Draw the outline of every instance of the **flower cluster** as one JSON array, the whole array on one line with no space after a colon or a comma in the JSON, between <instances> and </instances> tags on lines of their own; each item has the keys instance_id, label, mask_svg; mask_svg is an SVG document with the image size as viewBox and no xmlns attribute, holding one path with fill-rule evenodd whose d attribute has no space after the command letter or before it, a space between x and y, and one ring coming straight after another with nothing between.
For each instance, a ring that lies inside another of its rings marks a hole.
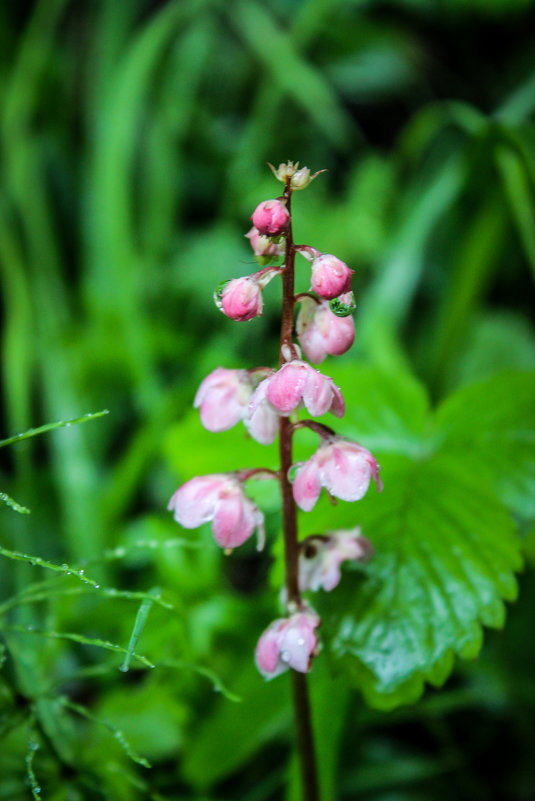
<instances>
[{"instance_id":1,"label":"flower cluster","mask_svg":"<svg viewBox=\"0 0 535 801\"><path fill-rule=\"evenodd\" d=\"M315 418L329 412L340 419L345 414L345 403L340 389L331 378L310 365L322 363L326 357L344 354L354 342L355 330L351 313L355 306L351 285L352 270L336 256L293 242L290 205L292 192L306 187L319 173L311 175L308 168L289 162L271 170L285 188L282 196L260 202L251 216L253 226L246 236L262 269L250 275L225 281L215 293L216 305L229 318L243 323L263 314L263 289L278 275L284 278L291 272L291 282L283 281L283 318L279 366L242 369L218 367L201 382L194 401L205 429L220 433L242 422L250 436L266 446L281 436L281 466L277 472L263 468L246 469L227 474L216 474L192 478L177 489L168 505L178 523L192 529L210 521L215 541L227 552L243 544L257 531L259 550L264 546L264 515L246 493L245 484L251 478L268 477L280 482L284 497L307 513L313 509L322 490L344 501L355 502L365 495L372 479L382 489L377 461L366 447L338 435L324 424L299 416L302 409ZM341 581L341 563L369 559L373 549L357 528L314 535L303 540L298 547L299 556L282 597L287 614L271 623L258 640L255 658L260 673L269 679L289 669L306 673L319 649L319 615L301 598L301 592L331 590ZM308 427L321 436L319 445L305 462L291 464L291 438L302 427ZM294 258L300 254L310 265L310 291L298 295L288 294L287 286L293 287ZM293 342L293 309L299 305L295 331L300 347ZM272 264L283 256L283 264Z\"/></svg>"}]
</instances>

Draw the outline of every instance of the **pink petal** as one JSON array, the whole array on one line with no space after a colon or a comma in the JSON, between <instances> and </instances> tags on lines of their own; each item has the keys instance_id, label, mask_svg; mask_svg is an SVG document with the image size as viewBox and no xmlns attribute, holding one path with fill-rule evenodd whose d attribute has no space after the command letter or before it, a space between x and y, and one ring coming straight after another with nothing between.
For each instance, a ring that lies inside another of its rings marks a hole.
<instances>
[{"instance_id":1,"label":"pink petal","mask_svg":"<svg viewBox=\"0 0 535 801\"><path fill-rule=\"evenodd\" d=\"M279 415L265 400L257 404L253 413L244 420L247 429L253 438L258 442L265 445L271 444L275 439L277 435L279 426Z\"/></svg>"},{"instance_id":2,"label":"pink petal","mask_svg":"<svg viewBox=\"0 0 535 801\"><path fill-rule=\"evenodd\" d=\"M330 458L326 460L322 468L322 481L327 490L334 496L346 501L355 501L361 499L367 491L371 477L371 470L366 460L361 453L345 448L332 445Z\"/></svg>"},{"instance_id":3,"label":"pink petal","mask_svg":"<svg viewBox=\"0 0 535 801\"><path fill-rule=\"evenodd\" d=\"M379 466L376 460L371 453L367 452L367 460L371 470L372 476L377 486L378 493L383 490L383 484L381 479L379 475Z\"/></svg>"},{"instance_id":4,"label":"pink petal","mask_svg":"<svg viewBox=\"0 0 535 801\"><path fill-rule=\"evenodd\" d=\"M330 408L330 412L335 416L339 418L343 417L345 413L345 404L344 399L340 390L338 386L330 379L332 383L331 382L331 387L333 395L332 403Z\"/></svg>"},{"instance_id":5,"label":"pink petal","mask_svg":"<svg viewBox=\"0 0 535 801\"><path fill-rule=\"evenodd\" d=\"M332 591L339 583L341 579L341 574L340 563L338 560L331 558L326 559L325 563L321 572L321 584L326 592Z\"/></svg>"},{"instance_id":6,"label":"pink petal","mask_svg":"<svg viewBox=\"0 0 535 801\"><path fill-rule=\"evenodd\" d=\"M212 528L215 540L222 548L235 548L244 543L253 533L255 526L255 518L249 506L244 503L245 499L241 490L237 489L233 492L220 499L216 507L212 524Z\"/></svg>"},{"instance_id":7,"label":"pink petal","mask_svg":"<svg viewBox=\"0 0 535 801\"><path fill-rule=\"evenodd\" d=\"M301 346L306 357L314 364L319 364L324 361L327 355L324 338L316 326L310 325L298 337Z\"/></svg>"},{"instance_id":8,"label":"pink petal","mask_svg":"<svg viewBox=\"0 0 535 801\"><path fill-rule=\"evenodd\" d=\"M272 678L284 671L289 667L286 665L281 665L279 661L279 643L280 637L279 633L281 626L286 624L285 619L280 619L273 622L264 632L261 636L258 642L255 653L255 660L257 667L265 678Z\"/></svg>"},{"instance_id":9,"label":"pink petal","mask_svg":"<svg viewBox=\"0 0 535 801\"><path fill-rule=\"evenodd\" d=\"M305 406L311 415L316 416L320 416L326 413L329 409L331 405L333 397L332 386L332 381L313 368L309 368L306 377L306 382L303 393L303 399Z\"/></svg>"},{"instance_id":10,"label":"pink petal","mask_svg":"<svg viewBox=\"0 0 535 801\"><path fill-rule=\"evenodd\" d=\"M327 309L324 313L328 314L329 326L326 335L326 344L327 352L331 355L341 355L347 351L352 346L355 336L354 322L353 317L349 316L342 318L338 317Z\"/></svg>"},{"instance_id":11,"label":"pink petal","mask_svg":"<svg viewBox=\"0 0 535 801\"><path fill-rule=\"evenodd\" d=\"M175 519L186 528L195 528L212 519L220 495L228 483L228 477L216 474L207 476L193 478L177 489L169 502L168 509L173 510Z\"/></svg>"},{"instance_id":12,"label":"pink petal","mask_svg":"<svg viewBox=\"0 0 535 801\"><path fill-rule=\"evenodd\" d=\"M270 403L283 415L289 415L300 403L307 377L306 371L309 366L304 363L300 362L289 362L270 378L269 377L266 392L266 396Z\"/></svg>"},{"instance_id":13,"label":"pink petal","mask_svg":"<svg viewBox=\"0 0 535 801\"><path fill-rule=\"evenodd\" d=\"M235 388L215 388L205 399L201 405L200 412L201 421L203 425L208 431L215 432L221 432L229 429L235 425L241 420L247 405L242 402Z\"/></svg>"},{"instance_id":14,"label":"pink petal","mask_svg":"<svg viewBox=\"0 0 535 801\"><path fill-rule=\"evenodd\" d=\"M250 420L256 411L259 405L263 402L265 402L268 383L271 378L271 375L260 382L253 394L248 405L247 420Z\"/></svg>"},{"instance_id":15,"label":"pink petal","mask_svg":"<svg viewBox=\"0 0 535 801\"><path fill-rule=\"evenodd\" d=\"M290 618L288 626L281 632L280 653L280 660L296 670L304 673L309 671L311 658L317 645L317 637L314 631L320 620L305 613L297 613Z\"/></svg>"},{"instance_id":16,"label":"pink petal","mask_svg":"<svg viewBox=\"0 0 535 801\"><path fill-rule=\"evenodd\" d=\"M214 432L227 430L236 424L242 418L252 391L251 382L246 370L233 370L219 367L206 377L201 384L195 397L194 404L195 409L200 406L201 421L206 429Z\"/></svg>"},{"instance_id":17,"label":"pink petal","mask_svg":"<svg viewBox=\"0 0 535 801\"><path fill-rule=\"evenodd\" d=\"M310 511L315 505L320 495L321 489L320 469L314 456L299 468L293 483L293 492L294 498L298 506L304 511Z\"/></svg>"}]
</instances>

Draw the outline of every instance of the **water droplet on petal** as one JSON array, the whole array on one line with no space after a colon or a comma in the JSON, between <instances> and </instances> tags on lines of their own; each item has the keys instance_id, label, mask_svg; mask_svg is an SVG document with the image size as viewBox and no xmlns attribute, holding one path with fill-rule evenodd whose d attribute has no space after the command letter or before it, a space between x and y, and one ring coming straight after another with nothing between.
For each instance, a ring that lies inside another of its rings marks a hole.
<instances>
[{"instance_id":1,"label":"water droplet on petal","mask_svg":"<svg viewBox=\"0 0 535 801\"><path fill-rule=\"evenodd\" d=\"M282 661L288 663L290 660L290 653L286 650L284 651L282 651L280 657Z\"/></svg>"}]
</instances>

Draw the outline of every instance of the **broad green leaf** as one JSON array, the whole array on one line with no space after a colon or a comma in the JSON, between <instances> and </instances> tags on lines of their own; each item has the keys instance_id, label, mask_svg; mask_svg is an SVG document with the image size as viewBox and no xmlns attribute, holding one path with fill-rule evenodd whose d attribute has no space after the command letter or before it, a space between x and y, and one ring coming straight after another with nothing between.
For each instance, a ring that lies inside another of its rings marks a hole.
<instances>
[{"instance_id":1,"label":"broad green leaf","mask_svg":"<svg viewBox=\"0 0 535 801\"><path fill-rule=\"evenodd\" d=\"M347 577L338 589L337 612L326 618L326 630L332 632L331 649L371 704L382 709L417 700L426 681L439 686L451 672L454 653L467 658L476 656L482 644L481 624L496 627L503 625L505 614L502 599L513 600L517 592L513 571L520 568L519 545L514 536L514 527L507 513L472 467L469 457L465 457L461 467L456 458L438 455L418 464L402 456L383 459L385 490L381 496L371 491L353 512L346 506L336 521L342 525L361 524L364 532L373 542L376 553L363 581L358 582Z\"/></svg>"},{"instance_id":2,"label":"broad green leaf","mask_svg":"<svg viewBox=\"0 0 535 801\"><path fill-rule=\"evenodd\" d=\"M325 370L341 388L346 404L346 415L336 427L342 432L349 427L356 432L360 442L370 449L379 453L401 453L415 457L428 447L430 424L428 398L423 385L409 375L400 373L382 372L375 368L359 366L350 363L342 365L328 364Z\"/></svg>"},{"instance_id":3,"label":"broad green leaf","mask_svg":"<svg viewBox=\"0 0 535 801\"><path fill-rule=\"evenodd\" d=\"M535 372L504 371L491 378L463 388L445 401L438 411L436 420L438 432L443 439L441 448L449 453L456 453L461 460L467 452L478 462L478 472L487 471L492 474L495 490L504 503L520 517L532 518L535 514Z\"/></svg>"},{"instance_id":4,"label":"broad green leaf","mask_svg":"<svg viewBox=\"0 0 535 801\"><path fill-rule=\"evenodd\" d=\"M535 384L532 373L502 373L485 382L461 389L440 407L434 419L425 409L425 395L414 381L403 376L392 378L373 370L354 369L351 392L361 395L360 405L340 423L341 432L372 447L374 431L385 431L384 439L377 438L375 453L380 459L385 490L379 495L373 486L361 502L331 507L323 497L313 514L301 516L301 534L359 525L375 546L375 557L367 567L354 568L332 595L322 594L313 598L324 620L322 631L335 668L345 670L372 706L386 709L418 699L427 683L440 686L452 670L455 655L473 659L482 645L482 626L502 627L505 617L504 600L514 600L517 591L514 571L521 568L520 543L509 509L527 512L535 462ZM391 387L399 387L398 400Z\"/></svg>"}]
</instances>

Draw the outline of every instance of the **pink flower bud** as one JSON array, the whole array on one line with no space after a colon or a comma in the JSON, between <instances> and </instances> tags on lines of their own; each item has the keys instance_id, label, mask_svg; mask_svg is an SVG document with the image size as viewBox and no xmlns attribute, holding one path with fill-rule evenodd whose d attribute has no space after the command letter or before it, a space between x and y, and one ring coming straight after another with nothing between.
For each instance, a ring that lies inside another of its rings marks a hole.
<instances>
[{"instance_id":1,"label":"pink flower bud","mask_svg":"<svg viewBox=\"0 0 535 801\"><path fill-rule=\"evenodd\" d=\"M319 304L310 298L304 298L297 319L296 328L299 341L307 358L314 363L321 363L329 355L340 355L346 352L353 343L355 334L353 317L339 317L331 312L328 301L323 301Z\"/></svg>"},{"instance_id":2,"label":"pink flower bud","mask_svg":"<svg viewBox=\"0 0 535 801\"><path fill-rule=\"evenodd\" d=\"M259 233L266 236L277 236L283 233L287 226L290 219L290 215L284 203L279 200L271 199L260 203L256 208L251 218Z\"/></svg>"},{"instance_id":3,"label":"pink flower bud","mask_svg":"<svg viewBox=\"0 0 535 801\"><path fill-rule=\"evenodd\" d=\"M238 423L246 414L249 401L253 391L253 383L248 372L242 369L226 369L222 367L218 367L203 380L194 399L194 408L200 408L201 422L206 429L213 432L221 432L229 429Z\"/></svg>"},{"instance_id":4,"label":"pink flower bud","mask_svg":"<svg viewBox=\"0 0 535 801\"><path fill-rule=\"evenodd\" d=\"M255 656L255 661L259 670L266 679L271 679L291 668L299 672L305 673L310 670L312 657L317 653L318 639L315 630L319 625L320 619L314 611L310 609L305 611L298 612L287 618L280 618L271 623L261 636L257 645Z\"/></svg>"},{"instance_id":5,"label":"pink flower bud","mask_svg":"<svg viewBox=\"0 0 535 801\"><path fill-rule=\"evenodd\" d=\"M259 550L263 547L264 535L264 517L262 513L250 499L245 496L242 484L236 476L228 474L216 474L192 478L175 491L167 508L174 511L174 519L184 527L192 529L212 520L212 529L216 542L225 549L231 549L243 544L258 528L258 546Z\"/></svg>"},{"instance_id":6,"label":"pink flower bud","mask_svg":"<svg viewBox=\"0 0 535 801\"><path fill-rule=\"evenodd\" d=\"M305 362L298 360L293 360L285 364L275 373L267 378L257 387L250 401L248 415L249 419L254 415L260 403L266 400L281 416L288 416L302 404L312 416L320 416L329 411L337 417L343 417L345 410L344 401L340 390L329 377L323 375Z\"/></svg>"},{"instance_id":7,"label":"pink flower bud","mask_svg":"<svg viewBox=\"0 0 535 801\"><path fill-rule=\"evenodd\" d=\"M321 298L328 299L332 299L351 290L351 278L353 271L343 262L334 256L329 254L324 254L313 259L311 266L311 284L312 290L318 294Z\"/></svg>"},{"instance_id":8,"label":"pink flower bud","mask_svg":"<svg viewBox=\"0 0 535 801\"><path fill-rule=\"evenodd\" d=\"M233 279L227 282L220 293L216 293L215 300L218 307L226 316L236 321L246 321L262 315L263 305L262 292L259 284L255 276L246 276L241 278Z\"/></svg>"},{"instance_id":9,"label":"pink flower bud","mask_svg":"<svg viewBox=\"0 0 535 801\"><path fill-rule=\"evenodd\" d=\"M308 537L300 543L299 568L299 589L303 592L309 590L316 591L321 587L327 591L331 591L339 582L341 578L341 563L345 561L366 561L373 555L373 549L371 543L361 535L360 527L355 529L330 532L326 535L313 535Z\"/></svg>"},{"instance_id":10,"label":"pink flower bud","mask_svg":"<svg viewBox=\"0 0 535 801\"><path fill-rule=\"evenodd\" d=\"M270 237L260 234L256 227L253 226L245 236L249 239L251 245L256 256L267 257L274 257L284 255L285 249L285 245L284 241L278 243L274 242Z\"/></svg>"},{"instance_id":11,"label":"pink flower bud","mask_svg":"<svg viewBox=\"0 0 535 801\"><path fill-rule=\"evenodd\" d=\"M377 461L369 451L356 443L339 437L329 437L324 442L307 462L298 465L293 484L293 492L295 500L299 507L305 511L309 511L315 506L323 486L332 495L346 501L357 501L365 495L373 476L379 492L382 490L382 483L379 477Z\"/></svg>"}]
</instances>

